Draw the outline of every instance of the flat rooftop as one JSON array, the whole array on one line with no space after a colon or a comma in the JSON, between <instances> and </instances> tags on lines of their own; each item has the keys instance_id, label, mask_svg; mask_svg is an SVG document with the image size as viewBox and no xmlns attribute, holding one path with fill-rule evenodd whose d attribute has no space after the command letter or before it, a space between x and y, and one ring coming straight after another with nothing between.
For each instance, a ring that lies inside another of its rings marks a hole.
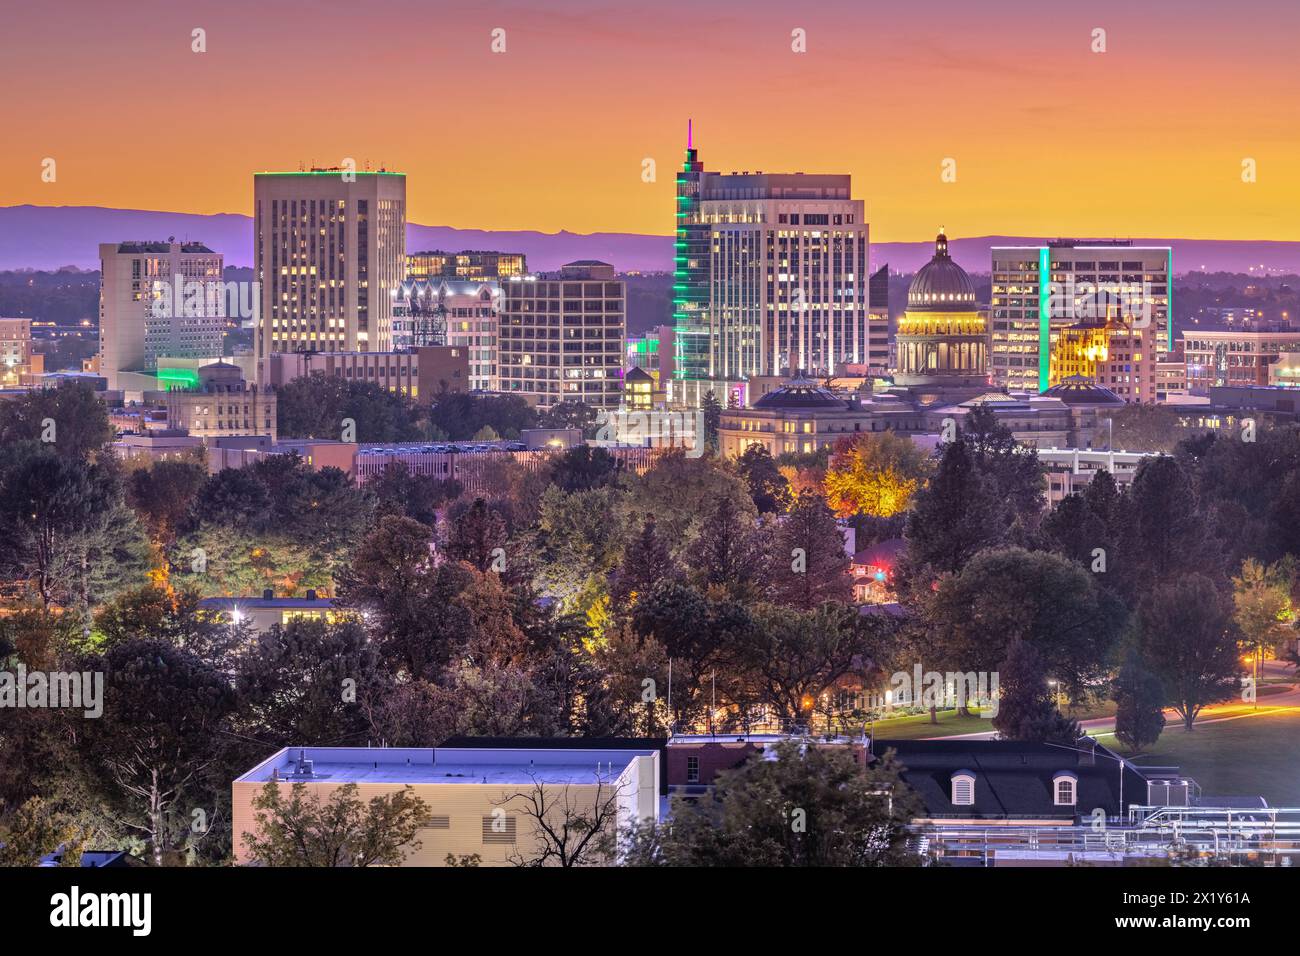
<instances>
[{"instance_id":1,"label":"flat rooftop","mask_svg":"<svg viewBox=\"0 0 1300 956\"><path fill-rule=\"evenodd\" d=\"M637 756L657 756L657 750L559 749L522 749L518 750L466 748L360 748L292 747L283 749L237 778L235 782L268 783L276 772L281 782L328 783L527 785L538 783L583 785L616 780ZM304 759L311 762L311 776L298 772Z\"/></svg>"}]
</instances>

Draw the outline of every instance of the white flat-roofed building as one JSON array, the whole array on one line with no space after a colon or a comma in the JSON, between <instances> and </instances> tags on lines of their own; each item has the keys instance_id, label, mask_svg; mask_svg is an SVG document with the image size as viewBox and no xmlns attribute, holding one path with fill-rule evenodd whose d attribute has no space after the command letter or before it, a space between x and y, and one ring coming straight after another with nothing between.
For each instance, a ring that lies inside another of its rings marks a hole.
<instances>
[{"instance_id":1,"label":"white flat-roofed building","mask_svg":"<svg viewBox=\"0 0 1300 956\"><path fill-rule=\"evenodd\" d=\"M168 241L103 243L99 247L101 266L99 342L99 369L108 381L108 389L122 389L134 395L157 386L154 374L162 357L216 359L221 357L227 302L223 280L223 256L199 242Z\"/></svg>"},{"instance_id":2,"label":"white flat-roofed building","mask_svg":"<svg viewBox=\"0 0 1300 956\"><path fill-rule=\"evenodd\" d=\"M427 806L427 816L416 837L421 845L406 855L405 866L442 866L448 857L479 855L482 865L508 865L515 858L529 859L540 845L536 820L524 813L525 797L543 790L549 805L579 810L616 800L618 826L659 817L660 763L658 750L603 749L387 748L293 747L282 749L232 782L233 852L237 863L251 862L241 835L256 830L255 799L268 782L276 781L283 790L299 782L323 802L339 787L356 783L361 801L398 792L408 785Z\"/></svg>"}]
</instances>

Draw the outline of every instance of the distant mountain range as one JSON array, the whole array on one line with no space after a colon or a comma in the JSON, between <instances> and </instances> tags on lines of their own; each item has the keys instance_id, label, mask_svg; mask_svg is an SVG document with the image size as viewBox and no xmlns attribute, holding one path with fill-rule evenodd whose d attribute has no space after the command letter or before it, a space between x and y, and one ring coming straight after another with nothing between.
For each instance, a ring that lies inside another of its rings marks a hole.
<instances>
[{"instance_id":1,"label":"distant mountain range","mask_svg":"<svg viewBox=\"0 0 1300 956\"><path fill-rule=\"evenodd\" d=\"M54 207L24 205L0 208L0 270L29 268L50 270L68 265L97 270L99 242L176 238L199 241L224 254L228 266L252 264L252 219L240 214L205 215L83 206ZM611 263L621 271L666 271L672 268L672 237L635 234L479 230L408 224L406 245L409 251L478 249L525 252L531 270L551 270L576 259L600 259ZM1175 272L1198 270L1240 272L1264 266L1271 272L1300 273L1300 241L1242 241L1133 238L1135 245L1173 245ZM970 272L988 272L990 247L998 245L1039 245L1043 237L985 236L951 240L950 253ZM932 241L872 244L873 269L887 262L892 271L911 272L927 261L933 253Z\"/></svg>"}]
</instances>

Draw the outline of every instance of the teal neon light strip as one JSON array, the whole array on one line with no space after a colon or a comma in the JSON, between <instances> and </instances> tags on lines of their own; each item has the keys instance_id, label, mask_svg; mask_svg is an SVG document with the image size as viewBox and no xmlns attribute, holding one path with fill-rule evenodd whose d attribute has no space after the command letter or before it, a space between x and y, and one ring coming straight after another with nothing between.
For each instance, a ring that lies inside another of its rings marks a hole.
<instances>
[{"instance_id":1,"label":"teal neon light strip","mask_svg":"<svg viewBox=\"0 0 1300 956\"><path fill-rule=\"evenodd\" d=\"M1173 301L1173 252L1171 246L1168 254L1167 273L1167 351L1172 354L1174 347L1174 325L1173 318L1174 314Z\"/></svg>"},{"instance_id":2,"label":"teal neon light strip","mask_svg":"<svg viewBox=\"0 0 1300 956\"><path fill-rule=\"evenodd\" d=\"M1039 387L1040 394L1049 386L1050 353L1050 256L1048 248L1039 248L1038 284L1039 288Z\"/></svg>"}]
</instances>

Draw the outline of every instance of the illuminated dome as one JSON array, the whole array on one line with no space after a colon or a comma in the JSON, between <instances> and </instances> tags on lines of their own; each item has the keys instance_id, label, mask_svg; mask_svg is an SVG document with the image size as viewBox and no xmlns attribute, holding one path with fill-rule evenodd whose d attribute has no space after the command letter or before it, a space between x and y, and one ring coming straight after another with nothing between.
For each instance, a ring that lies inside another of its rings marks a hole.
<instances>
[{"instance_id":1,"label":"illuminated dome","mask_svg":"<svg viewBox=\"0 0 1300 956\"><path fill-rule=\"evenodd\" d=\"M933 258L917 272L910 286L908 296L908 312L930 311L974 311L976 306L975 290L972 281L966 272L949 257L946 234L941 230L936 239L936 249Z\"/></svg>"},{"instance_id":2,"label":"illuminated dome","mask_svg":"<svg viewBox=\"0 0 1300 956\"><path fill-rule=\"evenodd\" d=\"M817 408L832 409L843 409L847 407L846 401L815 381L807 379L795 379L764 395L752 404L754 409L810 409Z\"/></svg>"}]
</instances>

